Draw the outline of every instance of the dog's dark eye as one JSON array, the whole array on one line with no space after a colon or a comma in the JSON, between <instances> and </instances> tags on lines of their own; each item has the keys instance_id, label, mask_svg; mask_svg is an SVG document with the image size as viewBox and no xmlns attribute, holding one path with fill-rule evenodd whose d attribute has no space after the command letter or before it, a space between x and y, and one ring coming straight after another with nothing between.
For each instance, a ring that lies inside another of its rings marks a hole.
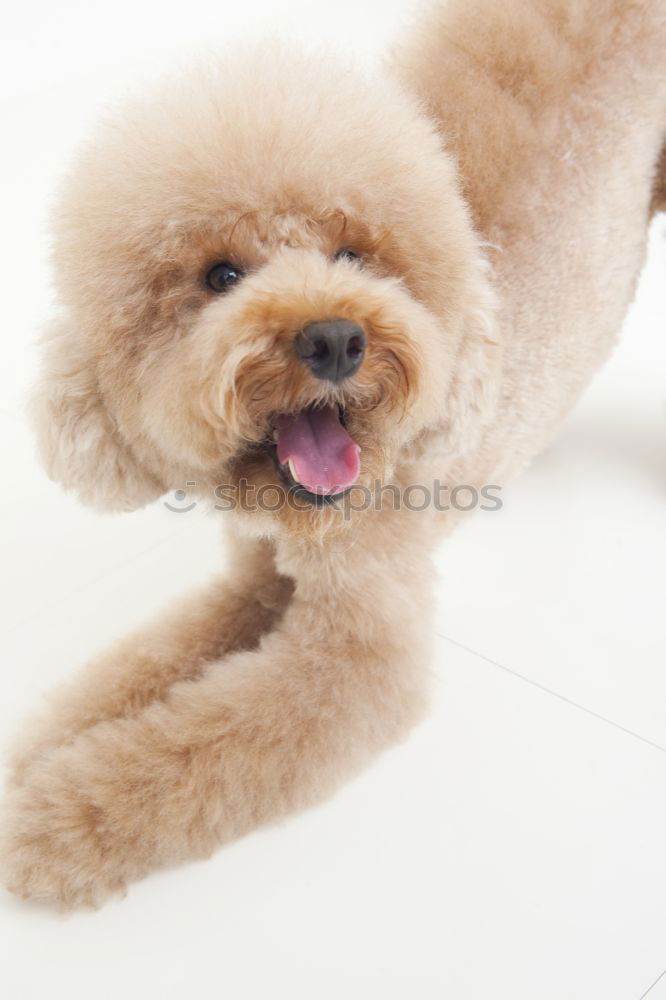
<instances>
[{"instance_id":1,"label":"dog's dark eye","mask_svg":"<svg viewBox=\"0 0 666 1000\"><path fill-rule=\"evenodd\" d=\"M206 283L210 288L216 292L225 292L229 290L240 281L244 274L242 270L227 262L219 262L212 267L208 272L206 276Z\"/></svg>"},{"instance_id":2,"label":"dog's dark eye","mask_svg":"<svg viewBox=\"0 0 666 1000\"><path fill-rule=\"evenodd\" d=\"M349 248L342 248L338 250L334 256L335 261L342 260L355 261L360 260L360 255L351 249Z\"/></svg>"}]
</instances>

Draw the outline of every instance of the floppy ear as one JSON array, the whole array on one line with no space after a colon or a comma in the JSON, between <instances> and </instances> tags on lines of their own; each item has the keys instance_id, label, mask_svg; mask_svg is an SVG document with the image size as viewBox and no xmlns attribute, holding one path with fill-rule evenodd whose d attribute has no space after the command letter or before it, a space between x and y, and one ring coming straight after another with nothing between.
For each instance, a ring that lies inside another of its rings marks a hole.
<instances>
[{"instance_id":1,"label":"floppy ear","mask_svg":"<svg viewBox=\"0 0 666 1000\"><path fill-rule=\"evenodd\" d=\"M47 332L43 344L43 365L42 378L33 391L30 403L31 414L36 431L40 453L49 477L61 483L66 490L75 492L83 502L104 511L124 511L136 509L159 497L164 491L159 482L141 467L121 435L99 392L95 370L82 339L64 325L58 325Z\"/></svg>"},{"instance_id":2,"label":"floppy ear","mask_svg":"<svg viewBox=\"0 0 666 1000\"><path fill-rule=\"evenodd\" d=\"M489 279L489 266L483 258L478 258L474 285L463 321L463 326L447 400L447 441L452 452L459 454L471 451L479 445L484 430L495 416L500 394L503 347L496 318L497 304L495 293Z\"/></svg>"}]
</instances>

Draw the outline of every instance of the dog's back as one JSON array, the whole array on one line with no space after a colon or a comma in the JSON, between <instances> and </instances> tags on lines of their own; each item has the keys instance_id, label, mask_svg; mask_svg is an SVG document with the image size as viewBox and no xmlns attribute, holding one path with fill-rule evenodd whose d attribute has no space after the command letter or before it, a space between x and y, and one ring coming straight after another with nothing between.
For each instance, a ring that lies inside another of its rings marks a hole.
<instances>
[{"instance_id":1,"label":"dog's back","mask_svg":"<svg viewBox=\"0 0 666 1000\"><path fill-rule=\"evenodd\" d=\"M507 222L512 209L511 194L537 178L545 160L559 161L563 170L553 182L561 192L565 173L579 173L595 152L618 153L617 140L628 139L635 125L666 120L666 4L659 0L512 0L499 5L493 0L434 0L404 44L393 52L393 67L439 122L446 144L457 155L464 189L481 233ZM662 141L655 153L653 141L646 158L654 169ZM567 146L560 146L563 132L568 134ZM666 182L662 159L661 190ZM665 136L664 129L655 128L661 141ZM646 136L642 146L651 145Z\"/></svg>"},{"instance_id":2,"label":"dog's back","mask_svg":"<svg viewBox=\"0 0 666 1000\"><path fill-rule=\"evenodd\" d=\"M497 424L472 470L507 475L543 447L612 346L633 295L645 252L647 225L652 211L666 207L666 162L661 152L666 132L666 4L661 0L525 0L453 0L434 4L403 46L393 53L392 67L437 121L446 146L456 154L462 186L479 232L492 246L490 254L501 297L501 327L505 346L504 399Z\"/></svg>"}]
</instances>

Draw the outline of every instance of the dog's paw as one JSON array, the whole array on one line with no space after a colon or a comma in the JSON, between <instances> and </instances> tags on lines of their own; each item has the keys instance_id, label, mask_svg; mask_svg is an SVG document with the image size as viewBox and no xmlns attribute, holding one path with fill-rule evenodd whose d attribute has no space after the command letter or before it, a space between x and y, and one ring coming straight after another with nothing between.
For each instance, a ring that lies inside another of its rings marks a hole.
<instances>
[{"instance_id":1,"label":"dog's paw","mask_svg":"<svg viewBox=\"0 0 666 1000\"><path fill-rule=\"evenodd\" d=\"M7 889L23 898L54 903L64 909L80 906L99 906L109 895L124 891L126 876L119 844L115 841L109 815L99 800L95 782L86 780L85 770L75 766L66 753L57 752L32 767L23 785L11 789L5 803L0 841L0 874Z\"/></svg>"}]
</instances>

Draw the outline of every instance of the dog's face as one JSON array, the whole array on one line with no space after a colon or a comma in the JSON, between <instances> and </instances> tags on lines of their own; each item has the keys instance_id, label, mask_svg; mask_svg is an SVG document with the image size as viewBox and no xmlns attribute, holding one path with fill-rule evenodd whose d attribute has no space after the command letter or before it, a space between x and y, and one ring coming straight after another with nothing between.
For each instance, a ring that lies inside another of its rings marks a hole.
<instances>
[{"instance_id":1,"label":"dog's face","mask_svg":"<svg viewBox=\"0 0 666 1000\"><path fill-rule=\"evenodd\" d=\"M132 508L191 482L212 495L215 486L279 484L299 496L297 515L291 506L272 515L285 525L316 520L325 505L355 484L384 480L413 451L427 430L438 426L454 452L481 425L496 386L498 348L492 336L491 297L453 169L432 128L409 98L386 81L366 81L343 67L262 49L214 70L208 70L118 114L85 149L66 185L57 222L55 266L63 313L46 340L46 375L36 398L40 437L49 472L87 501L108 509Z\"/></svg>"}]
</instances>

